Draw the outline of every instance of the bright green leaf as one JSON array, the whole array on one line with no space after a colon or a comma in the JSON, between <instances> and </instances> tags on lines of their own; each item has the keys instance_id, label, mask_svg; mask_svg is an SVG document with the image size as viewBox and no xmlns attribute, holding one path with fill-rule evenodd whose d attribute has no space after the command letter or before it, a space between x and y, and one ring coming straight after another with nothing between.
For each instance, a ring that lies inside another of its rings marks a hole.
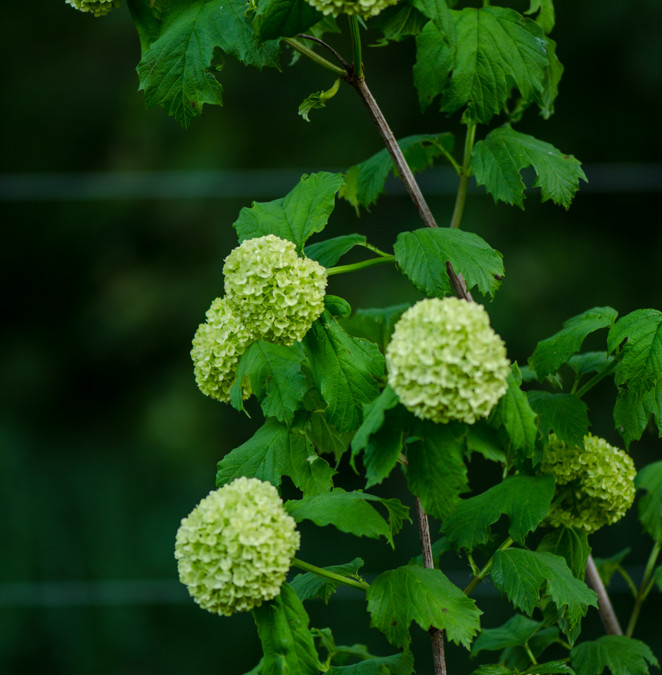
<instances>
[{"instance_id":1,"label":"bright green leaf","mask_svg":"<svg viewBox=\"0 0 662 675\"><path fill-rule=\"evenodd\" d=\"M414 671L413 655L409 652L386 657L377 657L362 661L358 663L346 666L333 666L327 671L325 675L412 675Z\"/></svg>"},{"instance_id":2,"label":"bright green leaf","mask_svg":"<svg viewBox=\"0 0 662 675\"><path fill-rule=\"evenodd\" d=\"M480 635L476 639L473 644L471 652L472 656L477 656L482 650L493 651L499 651L508 647L526 645L531 637L537 633L541 627L541 623L530 619L519 614L518 613L500 627L492 629L483 628Z\"/></svg>"},{"instance_id":3,"label":"bright green leaf","mask_svg":"<svg viewBox=\"0 0 662 675\"><path fill-rule=\"evenodd\" d=\"M492 248L478 235L458 229L442 228L423 228L412 231L401 232L397 238L394 249L397 264L415 287L430 297L443 297L453 292L446 265L449 261L457 275L461 274L469 291L475 286L485 295L493 296L505 274L501 254Z\"/></svg>"},{"instance_id":4,"label":"bright green leaf","mask_svg":"<svg viewBox=\"0 0 662 675\"><path fill-rule=\"evenodd\" d=\"M479 629L479 617L481 612L472 601L439 570L406 565L383 573L374 580L367 592L368 610L371 616L371 625L381 631L394 646L403 647L410 643L409 626L414 620L425 632L432 626L445 631L448 639L467 648Z\"/></svg>"},{"instance_id":5,"label":"bright green leaf","mask_svg":"<svg viewBox=\"0 0 662 675\"><path fill-rule=\"evenodd\" d=\"M322 90L311 94L305 98L303 102L299 106L298 113L305 121L310 122L309 115L312 110L325 108L327 101L333 98L339 90L341 80L339 77L328 90Z\"/></svg>"},{"instance_id":6,"label":"bright green leaf","mask_svg":"<svg viewBox=\"0 0 662 675\"><path fill-rule=\"evenodd\" d=\"M545 34L549 34L553 28L555 23L555 11L553 3L553 0L530 0L530 8L524 13L528 15L539 12L536 21L541 27Z\"/></svg>"},{"instance_id":7,"label":"bright green leaf","mask_svg":"<svg viewBox=\"0 0 662 675\"><path fill-rule=\"evenodd\" d=\"M294 37L301 33L306 33L315 24L323 19L323 15L304 0L256 0L256 7L257 11L253 19L254 29L260 40L269 40L284 37Z\"/></svg>"},{"instance_id":8,"label":"bright green leaf","mask_svg":"<svg viewBox=\"0 0 662 675\"><path fill-rule=\"evenodd\" d=\"M323 230L335 206L335 196L343 183L343 175L324 172L304 176L297 185L286 197L269 202L253 202L252 206L242 209L234 226L240 241L272 234L291 241L302 251L306 240L313 234Z\"/></svg>"},{"instance_id":9,"label":"bright green leaf","mask_svg":"<svg viewBox=\"0 0 662 675\"><path fill-rule=\"evenodd\" d=\"M571 445L581 445L590 425L587 405L579 398L571 394L559 393L555 394L538 390L527 391L527 397L532 409L540 415L540 427L544 434L553 431L559 439Z\"/></svg>"},{"instance_id":10,"label":"bright green leaf","mask_svg":"<svg viewBox=\"0 0 662 675\"><path fill-rule=\"evenodd\" d=\"M476 142L472 154L472 170L478 185L484 185L495 201L501 201L523 207L525 185L519 172L528 167L534 167L537 177L532 187L541 187L542 202L550 199L556 204L568 208L575 193L579 188L579 180L587 180L579 161L572 156L563 154L550 144L514 130L509 126L503 126L491 131L483 140Z\"/></svg>"},{"instance_id":11,"label":"bright green leaf","mask_svg":"<svg viewBox=\"0 0 662 675\"><path fill-rule=\"evenodd\" d=\"M511 476L477 496L462 500L444 524L442 528L446 536L456 549L467 549L471 551L489 540L491 526L504 514L510 518L509 534L517 543L523 543L528 533L534 531L547 514L555 491L554 479L548 475L534 476L516 475Z\"/></svg>"},{"instance_id":12,"label":"bright green leaf","mask_svg":"<svg viewBox=\"0 0 662 675\"><path fill-rule=\"evenodd\" d=\"M333 317L346 318L350 316L352 311L351 305L343 298L330 294L326 294L324 298L324 302L325 310L326 308Z\"/></svg>"},{"instance_id":13,"label":"bright green leaf","mask_svg":"<svg viewBox=\"0 0 662 675\"><path fill-rule=\"evenodd\" d=\"M290 585L295 591L302 602L314 598L321 598L327 604L331 597L335 592L339 583L328 578L320 576L310 572L298 574L292 581ZM358 570L363 566L364 562L362 559L357 557L347 564L340 565L326 566L323 569L340 575L359 579Z\"/></svg>"},{"instance_id":14,"label":"bright green leaf","mask_svg":"<svg viewBox=\"0 0 662 675\"><path fill-rule=\"evenodd\" d=\"M635 480L636 489L645 491L644 496L640 497L638 503L638 516L646 532L657 542L662 544L662 460L648 465L637 473Z\"/></svg>"},{"instance_id":15,"label":"bright green leaf","mask_svg":"<svg viewBox=\"0 0 662 675\"><path fill-rule=\"evenodd\" d=\"M382 308L359 309L348 319L341 321L342 325L351 335L369 340L378 345L383 354L385 352L395 326L401 315L411 305L405 304L400 304L394 306Z\"/></svg>"},{"instance_id":16,"label":"bright green leaf","mask_svg":"<svg viewBox=\"0 0 662 675\"><path fill-rule=\"evenodd\" d=\"M591 548L585 531L562 526L554 529L543 537L536 550L543 552L549 552L564 558L574 576L580 580L584 580L586 563L591 552Z\"/></svg>"},{"instance_id":17,"label":"bright green leaf","mask_svg":"<svg viewBox=\"0 0 662 675\"><path fill-rule=\"evenodd\" d=\"M357 234L350 234L336 237L306 246L304 250L306 256L318 262L325 267L331 267L337 263L339 259L357 245L364 245L366 242L366 236Z\"/></svg>"},{"instance_id":18,"label":"bright green leaf","mask_svg":"<svg viewBox=\"0 0 662 675\"><path fill-rule=\"evenodd\" d=\"M578 675L600 675L607 667L612 675L648 675L650 665L659 666L658 661L647 645L641 641L620 635L607 635L590 642L585 642L575 646L571 652L571 662Z\"/></svg>"}]
</instances>

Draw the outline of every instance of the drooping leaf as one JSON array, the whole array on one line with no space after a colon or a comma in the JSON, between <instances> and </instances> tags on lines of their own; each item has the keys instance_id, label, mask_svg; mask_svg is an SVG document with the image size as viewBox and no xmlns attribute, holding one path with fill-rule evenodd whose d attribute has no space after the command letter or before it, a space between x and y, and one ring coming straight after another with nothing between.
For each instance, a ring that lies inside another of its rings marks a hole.
<instances>
[{"instance_id":1,"label":"drooping leaf","mask_svg":"<svg viewBox=\"0 0 662 675\"><path fill-rule=\"evenodd\" d=\"M351 234L347 235L343 235L309 245L304 248L306 256L318 262L325 267L330 267L336 264L340 258L357 245L364 245L366 242L366 236L357 234Z\"/></svg>"},{"instance_id":2,"label":"drooping leaf","mask_svg":"<svg viewBox=\"0 0 662 675\"><path fill-rule=\"evenodd\" d=\"M355 207L361 206L368 207L375 203L384 190L384 186L389 174L395 172L395 166L387 150L383 149L362 163L353 166L347 171L345 188L341 194L346 199ZM419 172L433 165L435 159L452 153L454 140L452 134L445 132L438 134L421 134L407 137L397 141L412 171Z\"/></svg>"},{"instance_id":3,"label":"drooping leaf","mask_svg":"<svg viewBox=\"0 0 662 675\"><path fill-rule=\"evenodd\" d=\"M321 598L327 604L331 597L335 592L340 582L309 572L296 575L290 585L295 591L302 602L314 598ZM359 579L358 570L363 566L364 562L362 559L357 557L347 564L328 566L322 568L328 571L339 575Z\"/></svg>"},{"instance_id":4,"label":"drooping leaf","mask_svg":"<svg viewBox=\"0 0 662 675\"><path fill-rule=\"evenodd\" d=\"M295 411L301 409L309 386L301 368L305 356L300 345L285 346L256 340L241 357L237 371L237 378L230 392L232 406L239 410L243 410L242 393L242 384L250 382L253 393L260 402L265 418L274 417L279 421L289 425L293 420Z\"/></svg>"},{"instance_id":5,"label":"drooping leaf","mask_svg":"<svg viewBox=\"0 0 662 675\"><path fill-rule=\"evenodd\" d=\"M298 523L307 518L319 526L334 525L338 530L358 537L365 536L371 538L384 537L393 547L393 535L399 531L404 519L408 518L408 510L396 499L383 499L376 496L360 492L346 492L338 487L330 492L306 497L300 500L289 500L285 505L287 511ZM386 508L389 514L388 523L369 502L378 504Z\"/></svg>"},{"instance_id":6,"label":"drooping leaf","mask_svg":"<svg viewBox=\"0 0 662 675\"><path fill-rule=\"evenodd\" d=\"M311 444L299 430L291 429L270 417L248 441L231 451L218 463L216 478L217 488L240 476L255 477L279 486L283 475L289 476L297 487L305 494L319 494L331 489L334 472L327 462L316 454Z\"/></svg>"},{"instance_id":7,"label":"drooping leaf","mask_svg":"<svg viewBox=\"0 0 662 675\"><path fill-rule=\"evenodd\" d=\"M648 675L650 666L659 666L658 661L648 646L639 640L620 635L607 635L590 642L584 642L575 646L571 652L571 662L578 675L600 675L606 667L614 675Z\"/></svg>"},{"instance_id":8,"label":"drooping leaf","mask_svg":"<svg viewBox=\"0 0 662 675\"><path fill-rule=\"evenodd\" d=\"M352 431L358 428L361 422L364 404L370 402L379 395L378 378L383 374L385 366L384 358L377 346L365 340L349 336L326 310L304 338L304 344L310 358L313 379L327 406L325 413L328 420L339 432Z\"/></svg>"},{"instance_id":9,"label":"drooping leaf","mask_svg":"<svg viewBox=\"0 0 662 675\"><path fill-rule=\"evenodd\" d=\"M444 37L445 42L453 49L456 45L456 30L454 17L448 5L445 0L413 0L414 6L423 14L432 21L436 28Z\"/></svg>"},{"instance_id":10,"label":"drooping leaf","mask_svg":"<svg viewBox=\"0 0 662 675\"><path fill-rule=\"evenodd\" d=\"M323 230L335 206L335 196L343 183L343 175L324 172L304 175L298 184L286 197L268 202L253 202L252 206L242 209L238 219L233 225L240 241L272 234L294 242L299 250L303 251L304 244L311 235Z\"/></svg>"},{"instance_id":11,"label":"drooping leaf","mask_svg":"<svg viewBox=\"0 0 662 675\"><path fill-rule=\"evenodd\" d=\"M535 608L539 606L542 598L549 597L553 602L571 627L578 625L590 606L597 606L596 594L581 581L573 576L564 558L550 553L511 548L504 550L499 550L494 554L491 575L496 587L507 595L512 604L530 616Z\"/></svg>"},{"instance_id":12,"label":"drooping leaf","mask_svg":"<svg viewBox=\"0 0 662 675\"><path fill-rule=\"evenodd\" d=\"M538 13L536 21L541 27L545 34L549 34L553 28L555 23L555 11L553 3L553 0L530 0L530 8L524 13L528 15Z\"/></svg>"},{"instance_id":13,"label":"drooping leaf","mask_svg":"<svg viewBox=\"0 0 662 675\"><path fill-rule=\"evenodd\" d=\"M564 558L574 576L584 581L586 564L591 551L586 532L582 530L562 526L555 528L543 537L537 549L539 551L552 553Z\"/></svg>"},{"instance_id":14,"label":"drooping leaf","mask_svg":"<svg viewBox=\"0 0 662 675\"><path fill-rule=\"evenodd\" d=\"M329 89L315 92L306 97L303 102L299 105L298 112L300 116L302 116L305 121L310 122L309 114L312 110L325 108L327 102L335 96L339 89L341 80L339 77Z\"/></svg>"},{"instance_id":15,"label":"drooping leaf","mask_svg":"<svg viewBox=\"0 0 662 675\"><path fill-rule=\"evenodd\" d=\"M525 185L519 173L524 169L532 166L538 176L532 187L541 187L542 202L550 199L556 204L568 208L575 193L579 188L579 180L587 180L579 161L572 156L563 154L550 144L523 133L516 131L509 126L502 126L490 132L486 137L475 144L472 154L472 170L478 185L484 185L495 201L501 201L523 207Z\"/></svg>"},{"instance_id":16,"label":"drooping leaf","mask_svg":"<svg viewBox=\"0 0 662 675\"><path fill-rule=\"evenodd\" d=\"M490 461L506 463L506 456L501 443L498 437L498 432L483 422L479 421L466 427L466 441L467 449L471 452L477 452Z\"/></svg>"},{"instance_id":17,"label":"drooping leaf","mask_svg":"<svg viewBox=\"0 0 662 675\"><path fill-rule=\"evenodd\" d=\"M337 464L343 455L348 449L352 436L352 432L340 432L330 424L323 411L315 411L310 414L305 430L306 435L313 444L319 453L325 454L326 453L333 454Z\"/></svg>"},{"instance_id":18,"label":"drooping leaf","mask_svg":"<svg viewBox=\"0 0 662 675\"><path fill-rule=\"evenodd\" d=\"M483 628L480 634L473 643L471 652L472 656L477 656L482 650L493 651L499 651L508 647L526 645L531 637L537 633L541 627L541 622L535 621L517 613L516 615L497 628L489 629Z\"/></svg>"},{"instance_id":19,"label":"drooping leaf","mask_svg":"<svg viewBox=\"0 0 662 675\"><path fill-rule=\"evenodd\" d=\"M411 36L418 35L428 20L425 16L418 11L410 0L406 0L397 3L397 5L389 7L383 11L373 20L372 27L382 33L383 37L378 39L375 44L378 46L386 46L390 41L399 42Z\"/></svg>"},{"instance_id":20,"label":"drooping leaf","mask_svg":"<svg viewBox=\"0 0 662 675\"><path fill-rule=\"evenodd\" d=\"M538 390L527 391L528 400L531 407L540 417L540 427L545 435L552 431L563 441L571 445L581 445L589 427L588 408L586 404L575 395L559 393L555 394Z\"/></svg>"},{"instance_id":21,"label":"drooping leaf","mask_svg":"<svg viewBox=\"0 0 662 675\"><path fill-rule=\"evenodd\" d=\"M326 294L324 298L324 306L333 317L346 318L350 316L352 311L351 304L343 298L329 294Z\"/></svg>"},{"instance_id":22,"label":"drooping leaf","mask_svg":"<svg viewBox=\"0 0 662 675\"><path fill-rule=\"evenodd\" d=\"M565 321L561 330L550 337L540 341L529 359L529 363L536 372L539 380L550 374L555 372L575 354L580 350L584 340L588 335L600 329L612 326L617 316L617 311L610 307L595 307Z\"/></svg>"},{"instance_id":23,"label":"drooping leaf","mask_svg":"<svg viewBox=\"0 0 662 675\"><path fill-rule=\"evenodd\" d=\"M344 666L332 666L326 673L326 675L412 675L414 672L414 668L413 656L411 652L403 653L385 657L377 657L361 661L355 664Z\"/></svg>"},{"instance_id":24,"label":"drooping leaf","mask_svg":"<svg viewBox=\"0 0 662 675\"><path fill-rule=\"evenodd\" d=\"M139 36L141 47L141 53L145 53L149 47L150 44L158 39L162 22L162 17L155 6L148 0L127 0L127 4Z\"/></svg>"},{"instance_id":25,"label":"drooping leaf","mask_svg":"<svg viewBox=\"0 0 662 675\"><path fill-rule=\"evenodd\" d=\"M261 41L276 39L284 37L293 37L299 34L308 32L311 27L323 19L323 15L304 0L256 0L256 11L253 21L253 26L258 37Z\"/></svg>"},{"instance_id":26,"label":"drooping leaf","mask_svg":"<svg viewBox=\"0 0 662 675\"><path fill-rule=\"evenodd\" d=\"M613 361L614 357L608 355L606 351L594 351L580 354L576 354L568 359L567 363L570 368L580 377L587 374L601 372Z\"/></svg>"},{"instance_id":27,"label":"drooping leaf","mask_svg":"<svg viewBox=\"0 0 662 675\"><path fill-rule=\"evenodd\" d=\"M547 51L549 62L545 72L545 76L543 82L543 90L541 100L539 104L541 114L544 119L548 119L554 114L554 104L558 94L559 84L563 74L564 68L557 55L556 50L556 43L547 37ZM549 0L543 0L544 3Z\"/></svg>"},{"instance_id":28,"label":"drooping leaf","mask_svg":"<svg viewBox=\"0 0 662 675\"><path fill-rule=\"evenodd\" d=\"M289 673L299 675L318 675L321 669L312 634L309 628L309 618L300 599L288 583L284 583L281 592L274 600L264 603L252 611L264 655L261 664L260 675L275 675L281 673Z\"/></svg>"},{"instance_id":29,"label":"drooping leaf","mask_svg":"<svg viewBox=\"0 0 662 675\"><path fill-rule=\"evenodd\" d=\"M424 228L411 231L401 232L397 238L394 249L397 264L414 286L430 297L443 297L453 292L445 263L450 262L456 274L461 274L470 292L475 285L482 294L492 297L498 288L505 274L501 254L492 248L478 235L458 229L442 228Z\"/></svg>"},{"instance_id":30,"label":"drooping leaf","mask_svg":"<svg viewBox=\"0 0 662 675\"><path fill-rule=\"evenodd\" d=\"M491 526L505 514L510 518L509 534L517 543L523 543L528 533L534 531L547 514L555 491L554 479L548 475L535 476L515 475L508 478L477 496L461 500L455 510L442 526L446 536L456 549L465 549L472 551L489 540Z\"/></svg>"},{"instance_id":31,"label":"drooping leaf","mask_svg":"<svg viewBox=\"0 0 662 675\"><path fill-rule=\"evenodd\" d=\"M646 532L657 542L662 544L662 460L646 466L638 472L635 478L636 489L645 491L645 495L639 498L638 505L638 517Z\"/></svg>"},{"instance_id":32,"label":"drooping leaf","mask_svg":"<svg viewBox=\"0 0 662 675\"><path fill-rule=\"evenodd\" d=\"M365 410L362 424L356 432L351 442L353 455L367 446L371 436L377 432L384 425L386 411L390 410L397 406L399 402L397 395L390 386L387 386L378 397L365 406Z\"/></svg>"},{"instance_id":33,"label":"drooping leaf","mask_svg":"<svg viewBox=\"0 0 662 675\"><path fill-rule=\"evenodd\" d=\"M394 306L382 308L359 309L349 318L341 322L343 326L352 336L365 338L378 345L383 354L389 342L395 325L404 311L408 308L409 304L400 304Z\"/></svg>"},{"instance_id":34,"label":"drooping leaf","mask_svg":"<svg viewBox=\"0 0 662 675\"><path fill-rule=\"evenodd\" d=\"M368 610L371 616L371 625L381 631L392 644L404 648L410 641L409 627L413 620L426 632L432 626L445 631L448 639L467 648L479 629L479 617L482 612L476 606L474 601L468 597L439 570L412 566L398 567L380 574L372 583L367 592Z\"/></svg>"}]
</instances>

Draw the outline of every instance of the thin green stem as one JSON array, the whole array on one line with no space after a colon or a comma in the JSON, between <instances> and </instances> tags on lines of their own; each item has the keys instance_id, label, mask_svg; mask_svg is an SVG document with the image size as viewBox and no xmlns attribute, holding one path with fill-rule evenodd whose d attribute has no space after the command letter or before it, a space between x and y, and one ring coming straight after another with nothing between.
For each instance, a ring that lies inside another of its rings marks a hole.
<instances>
[{"instance_id":1,"label":"thin green stem","mask_svg":"<svg viewBox=\"0 0 662 675\"><path fill-rule=\"evenodd\" d=\"M638 592L638 590L635 585L632 579L625 569L619 564L616 569L616 570L621 576L624 580L628 586L634 598L636 599Z\"/></svg>"},{"instance_id":2,"label":"thin green stem","mask_svg":"<svg viewBox=\"0 0 662 675\"><path fill-rule=\"evenodd\" d=\"M450 226L452 228L459 228L462 219L466 197L469 179L471 175L471 156L475 140L476 128L476 124L472 122L468 122L464 148L463 163L460 172L460 179L453 213Z\"/></svg>"},{"instance_id":3,"label":"thin green stem","mask_svg":"<svg viewBox=\"0 0 662 675\"><path fill-rule=\"evenodd\" d=\"M482 580L490 571L493 564L494 553L476 576L473 578L464 590L465 595L470 595ZM512 538L508 537L499 547L497 551L507 550L514 542Z\"/></svg>"},{"instance_id":4,"label":"thin green stem","mask_svg":"<svg viewBox=\"0 0 662 675\"><path fill-rule=\"evenodd\" d=\"M367 242L361 244L360 245L369 250L375 253L380 256L385 257L392 257L392 254L389 254L381 250L375 246Z\"/></svg>"},{"instance_id":5,"label":"thin green stem","mask_svg":"<svg viewBox=\"0 0 662 675\"><path fill-rule=\"evenodd\" d=\"M362 48L359 23L357 15L349 15L348 18L351 37L352 41L353 58L354 74L359 78L364 78L362 55Z\"/></svg>"},{"instance_id":6,"label":"thin green stem","mask_svg":"<svg viewBox=\"0 0 662 675\"><path fill-rule=\"evenodd\" d=\"M527 642L524 643L524 648L529 658L534 666L539 664L538 663L533 654Z\"/></svg>"},{"instance_id":7,"label":"thin green stem","mask_svg":"<svg viewBox=\"0 0 662 675\"><path fill-rule=\"evenodd\" d=\"M323 57L313 50L308 47L298 40L294 38L285 38L284 41L297 51L319 65L343 78L347 76L347 72L344 68L337 66Z\"/></svg>"},{"instance_id":8,"label":"thin green stem","mask_svg":"<svg viewBox=\"0 0 662 675\"><path fill-rule=\"evenodd\" d=\"M635 599L635 603L632 612L627 628L626 633L627 637L632 637L642 606L646 598L654 586L654 581L653 574L658 557L662 548L662 544L657 541L654 545L646 565L639 591Z\"/></svg>"},{"instance_id":9,"label":"thin green stem","mask_svg":"<svg viewBox=\"0 0 662 675\"><path fill-rule=\"evenodd\" d=\"M368 583L361 580L341 575L294 558L292 562L292 565L307 572L313 573L321 577L361 590L365 592L369 587Z\"/></svg>"},{"instance_id":10,"label":"thin green stem","mask_svg":"<svg viewBox=\"0 0 662 675\"><path fill-rule=\"evenodd\" d=\"M327 269L327 276L330 276L354 271L379 264L390 263L395 261L395 256L386 254L377 258L373 258L352 264L336 266Z\"/></svg>"},{"instance_id":11,"label":"thin green stem","mask_svg":"<svg viewBox=\"0 0 662 675\"><path fill-rule=\"evenodd\" d=\"M603 379L614 371L618 363L618 359L612 359L602 371L598 373L588 381L574 393L579 398L583 397L585 394Z\"/></svg>"}]
</instances>

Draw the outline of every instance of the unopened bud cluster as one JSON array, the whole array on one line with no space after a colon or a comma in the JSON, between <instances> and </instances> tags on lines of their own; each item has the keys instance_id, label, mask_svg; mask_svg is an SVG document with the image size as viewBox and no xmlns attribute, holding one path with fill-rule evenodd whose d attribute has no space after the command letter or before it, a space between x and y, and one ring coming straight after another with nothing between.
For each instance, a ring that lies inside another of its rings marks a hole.
<instances>
[{"instance_id":1,"label":"unopened bud cluster","mask_svg":"<svg viewBox=\"0 0 662 675\"><path fill-rule=\"evenodd\" d=\"M420 418L442 423L457 420L470 424L481 418L487 417L506 390L510 366L503 341L490 326L488 314L482 305L448 297L421 300L405 312L396 325L386 352L389 383L398 396L402 404Z\"/></svg>"},{"instance_id":2,"label":"unopened bud cluster","mask_svg":"<svg viewBox=\"0 0 662 675\"><path fill-rule=\"evenodd\" d=\"M100 17L109 13L112 9L120 6L122 0L66 0L66 3L79 10L79 11L92 13L96 17Z\"/></svg>"},{"instance_id":3,"label":"unopened bud cluster","mask_svg":"<svg viewBox=\"0 0 662 675\"><path fill-rule=\"evenodd\" d=\"M396 4L399 0L307 0L309 4L319 11L326 15L338 16L340 14L355 14L365 18L379 14L384 9L389 6Z\"/></svg>"},{"instance_id":4,"label":"unopened bud cluster","mask_svg":"<svg viewBox=\"0 0 662 675\"><path fill-rule=\"evenodd\" d=\"M553 435L543 455L541 470L554 475L560 497L547 516L547 523L554 527L564 526L580 528L590 533L620 520L631 506L635 495L634 481L636 470L631 457L622 450L611 445L604 439L589 434L584 437L583 447L568 446Z\"/></svg>"},{"instance_id":5,"label":"unopened bud cluster","mask_svg":"<svg viewBox=\"0 0 662 675\"><path fill-rule=\"evenodd\" d=\"M191 596L201 607L213 613L228 616L236 612L247 611L278 595L300 543L300 537L294 520L286 511L276 488L269 483L253 478L241 477L212 492L182 521L176 536L175 551L180 581L186 585Z\"/></svg>"}]
</instances>

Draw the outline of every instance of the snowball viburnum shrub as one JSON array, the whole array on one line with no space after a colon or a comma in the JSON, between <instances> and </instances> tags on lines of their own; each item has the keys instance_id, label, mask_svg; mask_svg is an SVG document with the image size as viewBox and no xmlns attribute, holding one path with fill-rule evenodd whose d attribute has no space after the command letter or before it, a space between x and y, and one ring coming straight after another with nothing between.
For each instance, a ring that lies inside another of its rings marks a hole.
<instances>
[{"instance_id":1,"label":"snowball viburnum shrub","mask_svg":"<svg viewBox=\"0 0 662 675\"><path fill-rule=\"evenodd\" d=\"M622 450L611 445L604 439L589 434L584 437L584 447L569 446L552 435L543 455L541 470L554 475L561 497L558 503L553 505L546 522L553 527L565 526L580 528L590 533L606 525L615 523L623 517L632 504L635 496L634 480L636 473L634 462L629 455Z\"/></svg>"},{"instance_id":2,"label":"snowball viburnum shrub","mask_svg":"<svg viewBox=\"0 0 662 675\"><path fill-rule=\"evenodd\" d=\"M207 321L199 326L193 340L191 355L194 365L194 371L196 382L202 393L212 398L225 402L230 402L230 389L235 379L239 358L254 339L252 332L248 330L229 304L226 298L216 298L206 314ZM241 396L245 399L251 395L250 387L243 387Z\"/></svg>"},{"instance_id":3,"label":"snowball viburnum shrub","mask_svg":"<svg viewBox=\"0 0 662 675\"><path fill-rule=\"evenodd\" d=\"M341 14L356 14L364 18L375 16L387 7L396 4L399 0L307 0L308 3L316 9L326 15L332 14L334 16Z\"/></svg>"},{"instance_id":4,"label":"snowball viburnum shrub","mask_svg":"<svg viewBox=\"0 0 662 675\"><path fill-rule=\"evenodd\" d=\"M91 12L96 17L100 17L106 15L113 9L120 6L121 2L120 0L66 0L66 3L82 12Z\"/></svg>"},{"instance_id":5,"label":"snowball viburnum shrub","mask_svg":"<svg viewBox=\"0 0 662 675\"><path fill-rule=\"evenodd\" d=\"M180 581L186 585L191 596L201 607L213 613L228 616L236 612L247 611L278 595L300 543L300 537L294 520L285 510L277 489L269 483L253 478L240 477L207 495L189 515L182 520L176 536L175 551Z\"/></svg>"},{"instance_id":6,"label":"snowball viburnum shrub","mask_svg":"<svg viewBox=\"0 0 662 675\"><path fill-rule=\"evenodd\" d=\"M290 345L302 339L323 311L327 275L324 267L311 259L299 256L293 243L273 235L246 240L228 255L223 268L226 296L234 311L244 324L250 328L256 338L279 344Z\"/></svg>"},{"instance_id":7,"label":"snowball viburnum shrub","mask_svg":"<svg viewBox=\"0 0 662 675\"><path fill-rule=\"evenodd\" d=\"M420 418L442 423L457 420L470 424L480 418L487 417L507 388L506 380L510 370L504 343L491 327L488 314L482 305L450 297L442 299L435 298L421 300L406 311L396 324L392 338L386 350L388 381L404 406Z\"/></svg>"}]
</instances>

